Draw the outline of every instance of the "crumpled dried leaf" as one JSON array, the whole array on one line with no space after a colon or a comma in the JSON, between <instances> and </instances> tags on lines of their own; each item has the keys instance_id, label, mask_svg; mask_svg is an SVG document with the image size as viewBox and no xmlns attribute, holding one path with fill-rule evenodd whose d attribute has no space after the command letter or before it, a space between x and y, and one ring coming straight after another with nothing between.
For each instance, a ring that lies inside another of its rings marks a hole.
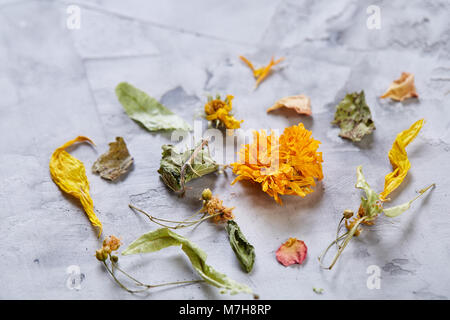
<instances>
[{"instance_id":1,"label":"crumpled dried leaf","mask_svg":"<svg viewBox=\"0 0 450 320\"><path fill-rule=\"evenodd\" d=\"M286 242L282 244L276 252L276 257L279 262L285 266L288 266L294 264L302 264L306 258L307 254L307 247L304 242L295 238L290 238Z\"/></svg>"},{"instance_id":2,"label":"crumpled dried leaf","mask_svg":"<svg viewBox=\"0 0 450 320\"><path fill-rule=\"evenodd\" d=\"M394 100L401 101L405 99L415 97L419 97L416 90L414 83L414 74L406 72L402 72L400 79L394 80L388 89L380 98L385 98L389 97Z\"/></svg>"},{"instance_id":3,"label":"crumpled dried leaf","mask_svg":"<svg viewBox=\"0 0 450 320\"><path fill-rule=\"evenodd\" d=\"M231 246L243 269L248 273L252 270L254 264L255 258L255 250L253 246L247 240L240 229L237 223L233 220L229 220L227 223L226 230L228 234L230 243Z\"/></svg>"},{"instance_id":4,"label":"crumpled dried leaf","mask_svg":"<svg viewBox=\"0 0 450 320\"><path fill-rule=\"evenodd\" d=\"M364 215L373 220L378 214L382 212L382 208L379 202L380 198L379 194L372 189L367 182L362 172L362 167L361 165L357 167L357 181L355 187L364 190L366 194L366 198L361 197L361 206L363 210Z\"/></svg>"},{"instance_id":5,"label":"crumpled dried leaf","mask_svg":"<svg viewBox=\"0 0 450 320\"><path fill-rule=\"evenodd\" d=\"M394 217L398 216L410 208L411 204L422 195L431 188L435 186L435 184L433 184L425 188L420 190L418 195L416 197L409 201L400 205L394 207L388 208L383 209L384 214L389 217Z\"/></svg>"},{"instance_id":6,"label":"crumpled dried leaf","mask_svg":"<svg viewBox=\"0 0 450 320\"><path fill-rule=\"evenodd\" d=\"M193 149L189 149L182 153L176 152L174 145L163 145L162 158L160 162L160 167L158 171L164 183L174 191L184 191L184 184L191 180L213 172L217 171L219 166L217 164L210 155L208 148L205 148L205 143L203 142Z\"/></svg>"},{"instance_id":7,"label":"crumpled dried leaf","mask_svg":"<svg viewBox=\"0 0 450 320\"><path fill-rule=\"evenodd\" d=\"M191 130L191 126L180 117L164 106L155 99L128 83L122 82L117 85L116 90L116 94L118 98L129 117L142 125L150 131L169 130L174 130L178 129L187 131Z\"/></svg>"},{"instance_id":8,"label":"crumpled dried leaf","mask_svg":"<svg viewBox=\"0 0 450 320\"><path fill-rule=\"evenodd\" d=\"M122 137L116 137L116 142L109 143L109 151L101 155L94 163L92 169L93 173L97 173L103 178L112 181L116 179L121 175L127 172L130 167L133 163L133 159L129 153L125 142Z\"/></svg>"},{"instance_id":9,"label":"crumpled dried leaf","mask_svg":"<svg viewBox=\"0 0 450 320\"><path fill-rule=\"evenodd\" d=\"M155 252L171 246L180 246L183 251L188 257L193 267L200 276L208 283L214 286L222 289L221 293L229 292L230 294L245 293L253 294L252 290L247 286L239 283L229 278L224 274L220 273L207 264L206 263L207 256L205 252L198 247L197 245L186 238L166 228L161 228L157 230L143 235L129 245L126 250L121 254L125 255Z\"/></svg>"},{"instance_id":10,"label":"crumpled dried leaf","mask_svg":"<svg viewBox=\"0 0 450 320\"><path fill-rule=\"evenodd\" d=\"M340 129L339 136L349 139L355 142L361 140L366 135L371 133L375 128L374 122L373 122L370 110L365 100L365 95L363 90L359 94L356 92L346 95L344 99L338 104L332 124L339 125Z\"/></svg>"},{"instance_id":11,"label":"crumpled dried leaf","mask_svg":"<svg viewBox=\"0 0 450 320\"><path fill-rule=\"evenodd\" d=\"M270 63L266 66L256 69L253 65L248 59L243 56L240 56L240 58L243 62L247 64L247 65L253 72L253 74L256 80L255 86L255 90L263 80L268 77L268 76L271 72L271 68L277 64L284 60L284 58L281 58L275 61L273 57L271 59Z\"/></svg>"},{"instance_id":12,"label":"crumpled dried leaf","mask_svg":"<svg viewBox=\"0 0 450 320\"><path fill-rule=\"evenodd\" d=\"M87 141L94 144L88 137L81 136L69 141L54 151L51 157L49 165L51 176L53 180L61 190L79 199L92 225L99 229L99 237L102 232L102 225L101 223L95 214L92 200L89 193L89 183L87 179L84 164L79 160L67 153L64 149L75 143Z\"/></svg>"},{"instance_id":13,"label":"crumpled dried leaf","mask_svg":"<svg viewBox=\"0 0 450 320\"><path fill-rule=\"evenodd\" d=\"M423 126L424 122L424 118L414 123L410 128L399 133L396 138L390 151L388 156L391 164L393 168L393 171L385 176L385 180L384 189L380 196L383 201L392 191L393 191L400 185L406 176L411 166L411 164L409 160L405 149L416 137Z\"/></svg>"},{"instance_id":14,"label":"crumpled dried leaf","mask_svg":"<svg viewBox=\"0 0 450 320\"><path fill-rule=\"evenodd\" d=\"M311 109L311 105L310 98L304 95L298 95L294 96L291 96L285 97L277 101L276 101L274 105L267 109L267 113L278 109L283 107L291 109L293 109L299 114L311 115L312 114Z\"/></svg>"}]
</instances>

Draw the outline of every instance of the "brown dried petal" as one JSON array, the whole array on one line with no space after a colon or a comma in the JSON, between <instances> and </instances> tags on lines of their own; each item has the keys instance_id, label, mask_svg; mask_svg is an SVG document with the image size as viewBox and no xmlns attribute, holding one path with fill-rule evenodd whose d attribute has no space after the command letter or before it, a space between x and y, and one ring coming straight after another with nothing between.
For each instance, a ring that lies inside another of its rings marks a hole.
<instances>
[{"instance_id":1,"label":"brown dried petal","mask_svg":"<svg viewBox=\"0 0 450 320\"><path fill-rule=\"evenodd\" d=\"M100 156L95 162L92 167L92 172L99 174L102 178L110 180L115 180L121 175L127 172L133 162L133 158L130 155L124 140L122 137L116 137L116 141L109 144L110 148L109 151Z\"/></svg>"}]
</instances>

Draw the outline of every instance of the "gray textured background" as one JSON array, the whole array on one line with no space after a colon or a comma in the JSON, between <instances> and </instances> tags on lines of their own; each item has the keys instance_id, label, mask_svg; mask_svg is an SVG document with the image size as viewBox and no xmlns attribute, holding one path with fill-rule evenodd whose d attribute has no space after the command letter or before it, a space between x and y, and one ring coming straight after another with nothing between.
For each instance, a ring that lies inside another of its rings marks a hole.
<instances>
[{"instance_id":1,"label":"gray textured background","mask_svg":"<svg viewBox=\"0 0 450 320\"><path fill-rule=\"evenodd\" d=\"M450 294L449 218L450 70L450 1L276 1L272 0L156 1L0 1L0 298L113 299L202 299L229 299L215 288L200 284L160 290L134 297L117 287L92 255L100 243L79 205L62 194L50 177L47 164L54 149L80 134L92 138L98 147L79 145L70 152L87 165L92 197L105 233L121 236L125 244L156 227L127 208L130 201L161 217L186 217L199 208L198 195L206 184L229 205L235 206L236 220L256 248L257 258L253 272L248 275L242 272L228 243L226 233L211 223L204 223L196 229L182 232L201 246L208 254L208 262L234 279L248 284L265 299L337 299L358 298L446 299ZM183 200L167 191L157 174L161 145L170 142L169 135L149 133L128 118L116 98L114 88L121 81L128 81L157 98L190 122L198 117L208 93L233 94L236 117L244 120L243 129L281 128L302 122L322 144L325 178L307 198L285 197L282 208L256 187L244 184L230 185L234 175L211 175L189 184L192 188ZM356 166L361 165L370 184L377 190L382 190L385 174L391 170L387 155L396 134L423 116L428 121L419 136L407 149L413 167L404 183L393 195L396 204L410 199L418 189L435 182L437 187L402 216L391 220L384 217L350 244L333 271L320 270L316 257L331 239L342 211L347 208L357 210L361 193L354 188ZM337 137L339 129L330 125L336 105L346 92L364 89L377 128L373 135L356 144ZM123 258L121 264L140 279L150 282L197 279L189 263L177 247L159 253ZM135 160L134 169L119 183L109 183L88 170L97 157L107 150L107 143L119 135L124 137ZM398 103L378 98L402 71L414 72L420 98ZM275 249L291 235L304 240L309 248L308 257L303 266L282 267L275 259ZM283 112L267 115L264 110L280 97L301 93L311 96L313 113L311 118ZM248 68L237 58L243 54L259 65L267 63L272 55L287 58L274 74L253 92L254 80ZM66 29L67 6L73 2L81 7L81 30ZM370 3L381 7L381 30L368 30L366 8ZM381 267L381 290L368 290L366 268L372 264ZM72 265L80 266L81 289L69 289L67 268ZM324 295L314 294L312 287L325 288Z\"/></svg>"}]
</instances>

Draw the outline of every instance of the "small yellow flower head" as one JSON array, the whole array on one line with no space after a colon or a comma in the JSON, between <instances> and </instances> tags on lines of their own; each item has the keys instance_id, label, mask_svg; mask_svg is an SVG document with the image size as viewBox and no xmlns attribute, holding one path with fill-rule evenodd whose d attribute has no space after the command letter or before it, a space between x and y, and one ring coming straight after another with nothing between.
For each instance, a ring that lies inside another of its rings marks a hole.
<instances>
[{"instance_id":1,"label":"small yellow flower head","mask_svg":"<svg viewBox=\"0 0 450 320\"><path fill-rule=\"evenodd\" d=\"M121 244L121 243L120 239L112 235L108 237L103 241L103 246L104 250L109 250L109 252L118 250Z\"/></svg>"},{"instance_id":2,"label":"small yellow flower head","mask_svg":"<svg viewBox=\"0 0 450 320\"><path fill-rule=\"evenodd\" d=\"M210 189L208 188L207 188L203 190L202 195L202 199L206 201L210 200L212 197L212 193Z\"/></svg>"},{"instance_id":3,"label":"small yellow flower head","mask_svg":"<svg viewBox=\"0 0 450 320\"><path fill-rule=\"evenodd\" d=\"M229 220L233 220L234 216L232 212L234 208L234 207L229 208L223 205L223 201L221 200L216 196L212 196L209 200L204 202L203 206L200 212L204 212L209 214L210 216L214 215L214 217L212 218L215 223L222 222Z\"/></svg>"},{"instance_id":4,"label":"small yellow flower head","mask_svg":"<svg viewBox=\"0 0 450 320\"><path fill-rule=\"evenodd\" d=\"M231 95L227 95L226 100L221 100L219 95L214 99L209 99L204 108L207 120L212 121L218 121L219 125L223 126L228 129L238 129L243 120L237 120L231 115L232 105L232 99L235 98Z\"/></svg>"}]
</instances>

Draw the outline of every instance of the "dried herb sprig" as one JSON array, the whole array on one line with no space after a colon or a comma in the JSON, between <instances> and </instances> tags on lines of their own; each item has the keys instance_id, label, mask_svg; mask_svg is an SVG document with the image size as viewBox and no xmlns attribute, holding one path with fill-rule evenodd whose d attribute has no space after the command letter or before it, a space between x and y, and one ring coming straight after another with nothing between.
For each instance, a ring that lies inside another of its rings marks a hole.
<instances>
[{"instance_id":1,"label":"dried herb sprig","mask_svg":"<svg viewBox=\"0 0 450 320\"><path fill-rule=\"evenodd\" d=\"M350 210L345 210L343 215L338 225L336 237L319 257L320 266L327 269L332 269L346 247L353 237L359 236L362 231L362 225L373 225L377 217L382 213L391 218L399 215L409 209L412 203L429 190L436 185L432 184L425 188L420 190L418 195L411 200L400 205L389 208L384 208L383 204L391 199L386 198L393 191L403 182L411 166L406 151L406 147L416 138L424 123L424 119L416 121L409 129L403 131L398 134L389 153L389 159L392 165L393 171L385 176L385 183L383 191L380 193L375 192L368 184L362 172L362 166L357 167L357 181L355 187L364 190L366 197L362 197L360 206L356 215ZM323 261L327 253L334 246L336 246L337 252L329 266L324 266ZM340 233L344 220L347 232Z\"/></svg>"},{"instance_id":2,"label":"dried herb sprig","mask_svg":"<svg viewBox=\"0 0 450 320\"><path fill-rule=\"evenodd\" d=\"M255 258L255 253L254 248L247 240L240 229L237 223L233 220L234 218L233 212L234 207L226 207L218 196L213 196L211 190L208 188L203 190L201 199L203 203L202 208L193 215L186 219L181 221L171 220L155 217L143 210L129 203L130 208L145 215L150 221L165 228L174 230L193 226L212 218L215 223L223 222L227 222L225 229L228 233L230 244L243 269L248 273L252 270ZM200 214L204 214L199 219L195 220L189 220Z\"/></svg>"},{"instance_id":3,"label":"dried herb sprig","mask_svg":"<svg viewBox=\"0 0 450 320\"><path fill-rule=\"evenodd\" d=\"M159 287L176 285L189 284L204 282L204 280L195 280L181 281L169 282L158 284L146 284L138 280L123 270L118 266L118 256L114 255L113 252L118 250L121 244L119 239L114 236L110 236L104 240L102 248L96 251L96 256L97 260L101 261L104 266L113 279L121 288L130 293L138 293L142 292ZM143 289L134 290L129 288L122 283L115 274L115 269L121 273L134 282L134 284ZM108 264L108 260L111 266L110 268Z\"/></svg>"}]
</instances>

